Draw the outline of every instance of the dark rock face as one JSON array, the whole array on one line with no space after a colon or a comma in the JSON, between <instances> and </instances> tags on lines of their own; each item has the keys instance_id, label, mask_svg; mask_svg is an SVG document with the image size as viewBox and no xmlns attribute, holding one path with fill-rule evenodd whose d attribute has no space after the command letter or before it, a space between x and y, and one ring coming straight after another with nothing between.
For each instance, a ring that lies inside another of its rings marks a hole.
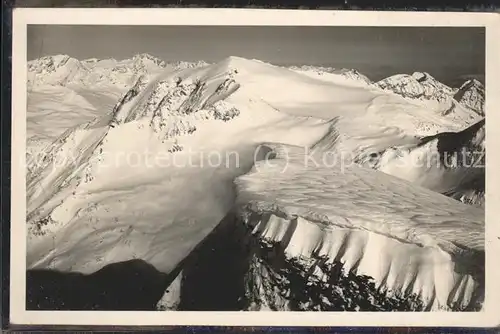
<instances>
[{"instance_id":1,"label":"dark rock face","mask_svg":"<svg viewBox=\"0 0 500 334\"><path fill-rule=\"evenodd\" d=\"M155 305L161 297L169 283L169 276L159 272L152 266L141 260L131 260L109 265L90 275L85 275L78 273L66 273L49 270L28 270L26 278L27 294L25 307L29 310L155 310Z\"/></svg>"},{"instance_id":2,"label":"dark rock face","mask_svg":"<svg viewBox=\"0 0 500 334\"><path fill-rule=\"evenodd\" d=\"M434 140L437 140L437 146L439 155L443 160L447 155L449 156L455 154L462 154L474 151L484 151L483 145L484 139L484 134L479 131L484 131L485 123L485 119L482 120L459 132L444 132L422 138L418 146L422 146ZM460 161L464 161L462 158ZM444 159L442 162L445 163Z\"/></svg>"},{"instance_id":3,"label":"dark rock face","mask_svg":"<svg viewBox=\"0 0 500 334\"><path fill-rule=\"evenodd\" d=\"M345 273L341 262L327 263L327 258L303 259L286 259L283 250L279 245L260 242L258 251L252 259L251 270L247 276L247 298L251 305L258 308L263 306L278 311L282 310L299 311L425 311L424 305L417 296L410 294L398 297L388 297L385 291L377 289L372 278L365 275L357 275L352 272ZM315 269L319 269L326 276L320 277L314 275Z\"/></svg>"},{"instance_id":4,"label":"dark rock face","mask_svg":"<svg viewBox=\"0 0 500 334\"><path fill-rule=\"evenodd\" d=\"M245 276L249 269L251 251L252 247L248 229L240 221L236 221L234 214L229 214L221 223L194 252L190 254L183 266L183 275L181 289L181 299L178 310L197 311L237 311L246 309L245 292Z\"/></svg>"},{"instance_id":5,"label":"dark rock face","mask_svg":"<svg viewBox=\"0 0 500 334\"><path fill-rule=\"evenodd\" d=\"M437 142L437 148L440 159L440 164L449 170L462 168L467 170L463 180L453 188L443 193L445 195L458 200L466 204L480 206L484 205L485 189L485 171L486 155L484 143L485 131L485 119L484 119L459 132L445 132L422 138L419 146L425 145L431 142Z\"/></svg>"}]
</instances>

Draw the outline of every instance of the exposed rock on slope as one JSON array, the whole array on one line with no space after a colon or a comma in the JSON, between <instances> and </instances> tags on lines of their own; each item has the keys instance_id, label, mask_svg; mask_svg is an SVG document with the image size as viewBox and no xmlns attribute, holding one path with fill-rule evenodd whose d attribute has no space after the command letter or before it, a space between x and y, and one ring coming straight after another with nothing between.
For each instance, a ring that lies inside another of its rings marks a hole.
<instances>
[{"instance_id":1,"label":"exposed rock on slope","mask_svg":"<svg viewBox=\"0 0 500 334\"><path fill-rule=\"evenodd\" d=\"M32 88L33 86L46 84L51 85L57 85L64 86L68 84L69 82L82 80L85 76L89 74L89 69L79 62L78 60L67 55L59 55L55 56L46 56L33 61L28 62L28 89Z\"/></svg>"},{"instance_id":2,"label":"exposed rock on slope","mask_svg":"<svg viewBox=\"0 0 500 334\"><path fill-rule=\"evenodd\" d=\"M137 103L131 109L123 105L134 99L147 85L141 77L117 105L113 112L113 124L127 123L138 119L151 118L150 125L155 132L160 133L161 139L169 139L184 134L189 134L197 130L193 122L198 119L218 119L227 121L238 115L239 111L228 103L221 100L235 91L240 87L232 78L229 72L226 78L219 84L213 92L207 92L207 83L200 80L183 79L177 76L169 76L151 84L148 91L149 95L137 98Z\"/></svg>"},{"instance_id":3,"label":"exposed rock on slope","mask_svg":"<svg viewBox=\"0 0 500 334\"><path fill-rule=\"evenodd\" d=\"M485 115L485 90L483 84L476 79L472 79L465 82L454 95L454 99L458 101L462 105L477 113L478 115L483 116Z\"/></svg>"},{"instance_id":4,"label":"exposed rock on slope","mask_svg":"<svg viewBox=\"0 0 500 334\"><path fill-rule=\"evenodd\" d=\"M373 124L367 125L361 120L353 120L338 118L332 121L330 129L321 140L311 147L309 151L324 155L322 161L345 168L355 164L378 170L444 194L452 194L453 198L460 198L465 203L483 205L483 196L481 190L474 190L469 187L484 178L485 136L484 119L460 131L448 131L429 136L411 136L400 128Z\"/></svg>"},{"instance_id":5,"label":"exposed rock on slope","mask_svg":"<svg viewBox=\"0 0 500 334\"><path fill-rule=\"evenodd\" d=\"M417 101L426 105L429 109L441 114L445 117L455 120L457 122L469 124L476 122L484 115L484 98L485 94L484 87L480 82L474 79L466 81L460 88L452 88L440 82L427 73L416 72L411 75L402 74L394 75L380 81L374 84L385 91L392 92L406 99Z\"/></svg>"},{"instance_id":6,"label":"exposed rock on slope","mask_svg":"<svg viewBox=\"0 0 500 334\"><path fill-rule=\"evenodd\" d=\"M332 72L335 74L339 74L349 79L361 82L368 84L371 84L372 82L369 78L358 71L359 70L353 69L342 69Z\"/></svg>"},{"instance_id":7,"label":"exposed rock on slope","mask_svg":"<svg viewBox=\"0 0 500 334\"><path fill-rule=\"evenodd\" d=\"M403 74L397 74L377 82L376 85L385 90L393 92L406 98L419 99L435 100L439 102L446 102L454 92L455 90L443 84L427 73L423 72L416 72L411 75Z\"/></svg>"},{"instance_id":8,"label":"exposed rock on slope","mask_svg":"<svg viewBox=\"0 0 500 334\"><path fill-rule=\"evenodd\" d=\"M438 192L449 195L468 204L483 205L484 197L484 189L476 188L476 184L483 184L485 176L485 119L459 132L443 132L433 136L427 136L412 145L390 147L382 152L374 152L376 156L371 156L369 151L363 152L363 157L359 162L363 165L377 169L386 173L412 182Z\"/></svg>"},{"instance_id":9,"label":"exposed rock on slope","mask_svg":"<svg viewBox=\"0 0 500 334\"><path fill-rule=\"evenodd\" d=\"M439 158L437 165L442 167L443 171L443 179L449 177L453 178L448 182L447 188L443 189L443 183L436 183L435 187L430 186L429 188L434 189L443 193L464 203L480 206L484 206L485 192L485 170L486 158L485 135L485 121L484 119L458 133L451 132L441 133L435 136L423 138L420 145L427 146L433 146Z\"/></svg>"},{"instance_id":10,"label":"exposed rock on slope","mask_svg":"<svg viewBox=\"0 0 500 334\"><path fill-rule=\"evenodd\" d=\"M29 225L34 235L42 235L52 226L47 226L48 216L62 201L81 184L92 182L94 172L103 161L101 154L106 148L106 139L109 133L118 131L118 126L136 121L138 127L147 126L162 142L168 139L169 152L183 150L176 140L180 136L192 134L197 128L198 123L210 120L228 121L239 115L239 110L229 103L221 100L239 88L231 77L231 72L211 82L194 81L169 74L163 78L149 84L145 81L144 77L140 77L136 83L123 97L114 109L111 120L101 119L70 129L30 161L27 186L28 214Z\"/></svg>"}]
</instances>

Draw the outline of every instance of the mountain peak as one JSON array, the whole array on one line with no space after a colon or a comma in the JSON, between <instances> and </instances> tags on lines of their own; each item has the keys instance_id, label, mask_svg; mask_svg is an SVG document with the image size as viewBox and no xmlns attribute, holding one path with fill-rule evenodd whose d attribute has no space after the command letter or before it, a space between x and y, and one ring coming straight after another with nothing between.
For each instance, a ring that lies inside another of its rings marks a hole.
<instances>
[{"instance_id":1,"label":"mountain peak","mask_svg":"<svg viewBox=\"0 0 500 334\"><path fill-rule=\"evenodd\" d=\"M74 62L79 62L77 59L73 58L66 54L57 54L59 55L54 55L44 56L27 62L29 67L38 66L53 67L55 68L63 66L67 64L70 60Z\"/></svg>"},{"instance_id":2,"label":"mountain peak","mask_svg":"<svg viewBox=\"0 0 500 334\"><path fill-rule=\"evenodd\" d=\"M413 99L436 100L439 102L450 100L454 92L452 88L444 84L437 80L428 73L426 72L415 72L411 75L405 74L397 74L381 80L375 84L384 91L391 91L404 97Z\"/></svg>"},{"instance_id":3,"label":"mountain peak","mask_svg":"<svg viewBox=\"0 0 500 334\"><path fill-rule=\"evenodd\" d=\"M55 85L63 86L70 81L77 78L81 75L85 74L88 70L80 61L65 54L59 54L61 55L45 56L28 62L28 86L32 86L36 82L47 84L47 83Z\"/></svg>"},{"instance_id":4,"label":"mountain peak","mask_svg":"<svg viewBox=\"0 0 500 334\"><path fill-rule=\"evenodd\" d=\"M484 85L478 80L473 78L474 79L470 79L464 82L460 88L461 89L469 89L473 87L476 87L480 89L484 89Z\"/></svg>"},{"instance_id":5,"label":"mountain peak","mask_svg":"<svg viewBox=\"0 0 500 334\"><path fill-rule=\"evenodd\" d=\"M81 61L64 54L47 56L28 62L28 84L32 86L35 85L55 85L64 86L70 83L76 83L86 85L97 85L102 83L105 85L115 85L122 88L129 87L132 82L141 74L157 72L163 69L167 66L163 60L146 53L142 53L134 56L132 58L119 61L113 58L103 59L93 58L85 59Z\"/></svg>"},{"instance_id":6,"label":"mountain peak","mask_svg":"<svg viewBox=\"0 0 500 334\"><path fill-rule=\"evenodd\" d=\"M237 73L248 73L259 72L263 70L263 69L276 68L274 65L263 62L256 60L252 60L236 56L229 56L218 62L215 67L216 71L221 71Z\"/></svg>"},{"instance_id":7,"label":"mountain peak","mask_svg":"<svg viewBox=\"0 0 500 334\"><path fill-rule=\"evenodd\" d=\"M230 56L226 58L220 63L223 63L231 67L244 67L252 64L259 63L255 60L251 60L244 58L236 56Z\"/></svg>"},{"instance_id":8,"label":"mountain peak","mask_svg":"<svg viewBox=\"0 0 500 334\"><path fill-rule=\"evenodd\" d=\"M414 72L412 75L412 77L416 79L419 82L425 81L425 80L429 79L430 75L428 73L424 72Z\"/></svg>"},{"instance_id":9,"label":"mountain peak","mask_svg":"<svg viewBox=\"0 0 500 334\"><path fill-rule=\"evenodd\" d=\"M157 57L151 55L147 53L140 53L142 54L137 54L131 58L135 62L139 62L143 64L146 62L150 62L157 66L161 67L162 68L166 67L166 62Z\"/></svg>"}]
</instances>

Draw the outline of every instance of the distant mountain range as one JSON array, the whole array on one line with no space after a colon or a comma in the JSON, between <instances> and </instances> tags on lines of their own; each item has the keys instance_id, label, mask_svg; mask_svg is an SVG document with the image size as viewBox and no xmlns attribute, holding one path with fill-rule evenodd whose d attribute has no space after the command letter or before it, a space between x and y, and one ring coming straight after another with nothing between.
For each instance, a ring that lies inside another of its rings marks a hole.
<instances>
[{"instance_id":1,"label":"distant mountain range","mask_svg":"<svg viewBox=\"0 0 500 334\"><path fill-rule=\"evenodd\" d=\"M176 70L207 65L205 62L178 62L168 63L156 57L146 54L139 54L131 58L125 60L107 59L101 60L93 58L80 61L67 55L63 55L47 56L34 60L28 62L28 87L34 87L42 85L54 85L67 86L81 84L89 86L102 86L113 85L124 89L129 87L136 81L139 76L146 74L150 75L158 73L165 70Z\"/></svg>"},{"instance_id":2,"label":"distant mountain range","mask_svg":"<svg viewBox=\"0 0 500 334\"><path fill-rule=\"evenodd\" d=\"M67 55L47 56L28 62L28 87L32 88L41 85L52 85L69 86L77 84L83 84L89 86L113 85L125 89L135 83L138 77L142 75L154 75L166 70L180 70L188 68L194 68L209 65L205 61L191 62L168 62L147 54L139 54L127 60L106 59L102 60L93 58L80 61ZM458 105L472 111L480 116L485 116L485 87L481 82L475 79L466 80L460 87L450 87L440 82L428 73L422 72L416 72L412 74L397 74L373 83L368 77L354 69L323 67L305 65L289 67L294 71L305 72L313 72L319 75L326 73L342 76L350 80L356 81L377 87L385 91L392 92L408 99L437 102L444 113L450 112Z\"/></svg>"}]
</instances>

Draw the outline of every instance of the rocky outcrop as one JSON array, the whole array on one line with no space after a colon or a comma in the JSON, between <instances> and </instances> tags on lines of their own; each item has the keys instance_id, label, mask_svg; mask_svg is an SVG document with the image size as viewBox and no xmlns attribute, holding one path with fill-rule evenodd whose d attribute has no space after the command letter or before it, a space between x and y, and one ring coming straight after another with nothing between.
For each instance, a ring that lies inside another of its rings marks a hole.
<instances>
[{"instance_id":1,"label":"rocky outcrop","mask_svg":"<svg viewBox=\"0 0 500 334\"><path fill-rule=\"evenodd\" d=\"M442 132L432 136L427 136L407 145L395 145L379 151L367 150L360 152L355 162L365 167L373 168L412 182L416 184L446 195L468 204L480 206L484 205L484 187L486 151L485 146L485 121L484 119L461 131L455 132Z\"/></svg>"},{"instance_id":2,"label":"rocky outcrop","mask_svg":"<svg viewBox=\"0 0 500 334\"><path fill-rule=\"evenodd\" d=\"M352 80L360 82L367 84L372 84L372 82L369 78L358 71L359 70L353 69L340 69L332 72L332 73L341 75L346 78Z\"/></svg>"},{"instance_id":3,"label":"rocky outcrop","mask_svg":"<svg viewBox=\"0 0 500 334\"><path fill-rule=\"evenodd\" d=\"M405 98L427 100L435 100L438 102L445 102L450 100L455 90L454 89L443 84L427 73L423 72L416 72L411 75L403 74L397 74L377 82L376 85L383 90L393 92Z\"/></svg>"},{"instance_id":4,"label":"rocky outcrop","mask_svg":"<svg viewBox=\"0 0 500 334\"><path fill-rule=\"evenodd\" d=\"M49 85L64 86L73 81L80 81L89 74L89 69L84 66L80 61L67 55L58 55L56 56L46 56L36 60L28 62L28 88L31 89L35 86L47 84Z\"/></svg>"},{"instance_id":5,"label":"rocky outcrop","mask_svg":"<svg viewBox=\"0 0 500 334\"><path fill-rule=\"evenodd\" d=\"M454 95L454 99L459 103L465 107L473 111L481 116L485 116L485 89L483 84L476 79L472 79L465 82Z\"/></svg>"},{"instance_id":6,"label":"rocky outcrop","mask_svg":"<svg viewBox=\"0 0 500 334\"><path fill-rule=\"evenodd\" d=\"M207 83L200 80L185 79L175 76L168 76L152 83L148 86L145 80L141 77L131 89L127 92L114 109L113 124L127 123L136 120L146 118L150 118L150 127L163 139L173 138L181 135L193 133L196 129L195 121L212 119L228 121L239 115L239 109L222 99L228 96L240 87L232 78L231 73L227 73L227 77L220 80L220 83L213 88L208 88Z\"/></svg>"},{"instance_id":7,"label":"rocky outcrop","mask_svg":"<svg viewBox=\"0 0 500 334\"><path fill-rule=\"evenodd\" d=\"M169 72L157 80L150 82L143 75L124 95L113 110L111 119L97 119L68 130L52 143L32 157L28 166L27 193L28 206L27 217L30 235L35 237L47 234L57 223L50 218L51 212L72 192L81 184L92 182L94 171L101 161L102 146L110 132L118 130L116 128L128 123L136 122L138 127L149 129L165 147L166 152L174 153L183 149L177 139L182 136L193 134L202 123L211 120L226 122L238 116L240 112L233 104L222 100L227 96L239 88L230 71L210 84L200 80L175 76Z\"/></svg>"},{"instance_id":8,"label":"rocky outcrop","mask_svg":"<svg viewBox=\"0 0 500 334\"><path fill-rule=\"evenodd\" d=\"M439 158L437 163L441 168L443 172L443 179L448 175L457 175L447 189L439 189L444 194L464 203L483 207L485 198L485 176L486 156L485 133L485 118L475 124L459 132L447 132L436 135L423 138L418 146L436 147L434 151Z\"/></svg>"}]
</instances>

